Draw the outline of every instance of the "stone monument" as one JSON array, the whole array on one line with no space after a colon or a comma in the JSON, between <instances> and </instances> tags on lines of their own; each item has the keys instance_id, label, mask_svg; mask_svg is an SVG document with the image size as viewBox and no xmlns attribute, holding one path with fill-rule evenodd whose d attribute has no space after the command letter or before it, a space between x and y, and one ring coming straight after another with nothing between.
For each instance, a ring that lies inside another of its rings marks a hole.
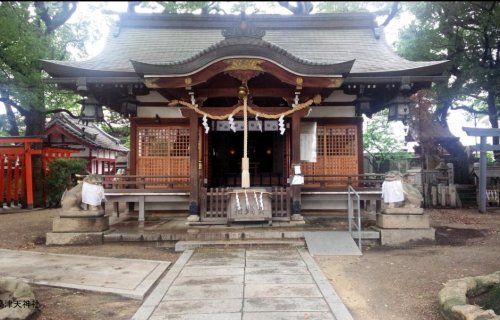
<instances>
[{"instance_id":1,"label":"stone monument","mask_svg":"<svg viewBox=\"0 0 500 320\"><path fill-rule=\"evenodd\" d=\"M383 200L381 213L377 214L376 223L376 228L380 231L381 245L396 245L411 241L422 240L435 240L435 230L430 227L430 222L429 215L424 213L424 211L421 207L423 198L419 190L405 180L402 174L398 172L388 172L382 186L382 196Z\"/></svg>"},{"instance_id":2,"label":"stone monument","mask_svg":"<svg viewBox=\"0 0 500 320\"><path fill-rule=\"evenodd\" d=\"M99 175L88 175L83 181L79 181L77 185L71 189L64 192L61 201L61 207L59 216L54 218L53 223L53 232L47 233L46 242L47 245L96 244L101 244L103 240L103 232L109 229L109 216L105 215L104 211L101 205L102 201L105 201L102 179Z\"/></svg>"}]
</instances>

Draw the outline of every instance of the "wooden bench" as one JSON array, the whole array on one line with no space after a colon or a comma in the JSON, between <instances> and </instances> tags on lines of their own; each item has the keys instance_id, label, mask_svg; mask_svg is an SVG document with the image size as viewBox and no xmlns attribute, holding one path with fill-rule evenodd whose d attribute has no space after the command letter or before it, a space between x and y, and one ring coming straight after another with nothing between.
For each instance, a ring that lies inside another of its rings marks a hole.
<instances>
[{"instance_id":1,"label":"wooden bench","mask_svg":"<svg viewBox=\"0 0 500 320\"><path fill-rule=\"evenodd\" d=\"M118 206L119 202L134 203L138 203L139 207L139 214L138 221L145 221L145 203L156 203L167 202L173 197L182 197L189 196L190 192L188 190L189 176L135 176L117 175L115 176L106 176L103 184L105 188L105 195L108 202L113 203L115 212L119 215Z\"/></svg>"},{"instance_id":2,"label":"wooden bench","mask_svg":"<svg viewBox=\"0 0 500 320\"><path fill-rule=\"evenodd\" d=\"M181 196L189 196L190 192L189 191L173 190L135 189L109 189L105 190L105 194L107 201L114 204L114 209L117 214L119 214L118 209L118 202L139 203L139 221L145 221L145 203L149 203L168 202L166 197Z\"/></svg>"}]
</instances>

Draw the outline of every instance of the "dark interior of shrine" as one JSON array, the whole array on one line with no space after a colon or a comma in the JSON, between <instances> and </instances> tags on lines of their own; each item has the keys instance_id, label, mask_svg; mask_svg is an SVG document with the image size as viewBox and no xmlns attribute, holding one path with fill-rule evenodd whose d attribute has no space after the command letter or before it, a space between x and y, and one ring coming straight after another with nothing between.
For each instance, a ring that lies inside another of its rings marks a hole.
<instances>
[{"instance_id":1,"label":"dark interior of shrine","mask_svg":"<svg viewBox=\"0 0 500 320\"><path fill-rule=\"evenodd\" d=\"M284 171L285 155L285 136L276 131L270 132L259 132L251 131L248 137L248 156L250 159L250 173L252 186L273 186L282 185L285 179L283 175ZM243 132L231 132L211 132L212 138L209 147L209 154L212 166L210 183L212 187L225 186L238 186L241 182L241 160L243 153Z\"/></svg>"}]
</instances>

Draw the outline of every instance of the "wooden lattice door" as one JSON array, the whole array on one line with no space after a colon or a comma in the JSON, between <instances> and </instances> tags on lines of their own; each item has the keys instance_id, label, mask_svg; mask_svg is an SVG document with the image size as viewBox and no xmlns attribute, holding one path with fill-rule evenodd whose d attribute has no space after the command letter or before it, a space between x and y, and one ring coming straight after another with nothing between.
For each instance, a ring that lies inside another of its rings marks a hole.
<instances>
[{"instance_id":1,"label":"wooden lattice door","mask_svg":"<svg viewBox=\"0 0 500 320\"><path fill-rule=\"evenodd\" d=\"M177 186L184 184L188 185L189 179L179 177L188 177L190 173L189 128L182 126L172 126L168 127L137 127L137 159L136 172L138 176L148 176L147 181L156 182L145 186L152 188L164 188L173 183ZM157 176L176 176L172 178L151 178ZM165 185L160 183L165 181Z\"/></svg>"},{"instance_id":2,"label":"wooden lattice door","mask_svg":"<svg viewBox=\"0 0 500 320\"><path fill-rule=\"evenodd\" d=\"M317 159L316 163L306 162L301 163L305 175L312 175L317 177L306 178L306 184L315 184L319 183L329 185L345 185L346 181L346 177L330 177L333 175L357 175L359 166L358 161L358 130L356 125L318 125L317 130Z\"/></svg>"}]
</instances>

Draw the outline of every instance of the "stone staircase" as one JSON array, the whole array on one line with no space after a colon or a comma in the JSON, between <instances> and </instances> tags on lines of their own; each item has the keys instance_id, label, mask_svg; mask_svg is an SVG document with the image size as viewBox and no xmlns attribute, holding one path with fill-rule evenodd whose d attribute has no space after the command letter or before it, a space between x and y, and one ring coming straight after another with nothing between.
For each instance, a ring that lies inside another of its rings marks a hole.
<instances>
[{"instance_id":1,"label":"stone staircase","mask_svg":"<svg viewBox=\"0 0 500 320\"><path fill-rule=\"evenodd\" d=\"M477 198L476 187L473 185L457 185L456 189L457 191L458 197L461 204L461 207L468 208L473 207L477 207Z\"/></svg>"}]
</instances>

